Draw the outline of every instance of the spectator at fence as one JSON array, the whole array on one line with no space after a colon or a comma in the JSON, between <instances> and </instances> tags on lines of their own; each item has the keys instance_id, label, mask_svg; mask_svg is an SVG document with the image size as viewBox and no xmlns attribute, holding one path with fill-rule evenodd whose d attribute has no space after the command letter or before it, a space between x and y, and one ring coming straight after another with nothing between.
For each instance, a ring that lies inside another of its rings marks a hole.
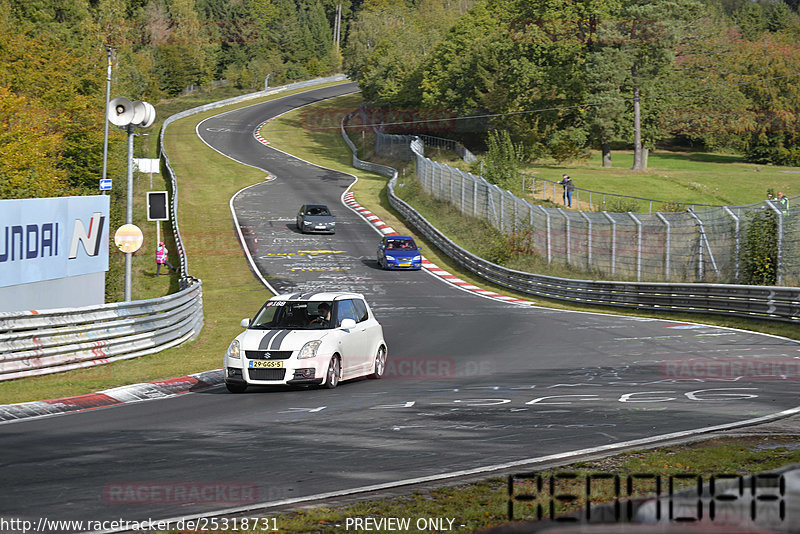
<instances>
[{"instance_id":1,"label":"spectator at fence","mask_svg":"<svg viewBox=\"0 0 800 534\"><path fill-rule=\"evenodd\" d=\"M565 205L571 207L572 192L574 191L575 187L571 179L567 174L563 174L561 181L557 182L558 184L563 185L564 191L563 196Z\"/></svg>"},{"instance_id":2,"label":"spectator at fence","mask_svg":"<svg viewBox=\"0 0 800 534\"><path fill-rule=\"evenodd\" d=\"M777 205L779 209L785 213L789 213L789 204L788 199L783 193L779 191L777 195Z\"/></svg>"},{"instance_id":3,"label":"spectator at fence","mask_svg":"<svg viewBox=\"0 0 800 534\"><path fill-rule=\"evenodd\" d=\"M159 242L158 246L156 250L156 261L157 265L156 276L160 275L160 270L162 265L166 264L173 272L178 272L167 259L168 251L163 242Z\"/></svg>"}]
</instances>

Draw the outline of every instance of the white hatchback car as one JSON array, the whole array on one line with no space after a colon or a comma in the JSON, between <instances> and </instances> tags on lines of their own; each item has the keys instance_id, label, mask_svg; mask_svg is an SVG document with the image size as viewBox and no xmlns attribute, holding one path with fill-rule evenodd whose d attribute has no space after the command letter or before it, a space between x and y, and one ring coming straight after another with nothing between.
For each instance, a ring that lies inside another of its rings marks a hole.
<instances>
[{"instance_id":1,"label":"white hatchback car","mask_svg":"<svg viewBox=\"0 0 800 534\"><path fill-rule=\"evenodd\" d=\"M227 390L236 393L244 392L249 385L324 385L329 388L337 387L339 381L364 376L382 378L386 367L387 349L381 326L374 317L362 294L344 292L282 294L269 299L252 319L242 319L241 326L247 329L233 340L224 357L224 373Z\"/></svg>"}]
</instances>

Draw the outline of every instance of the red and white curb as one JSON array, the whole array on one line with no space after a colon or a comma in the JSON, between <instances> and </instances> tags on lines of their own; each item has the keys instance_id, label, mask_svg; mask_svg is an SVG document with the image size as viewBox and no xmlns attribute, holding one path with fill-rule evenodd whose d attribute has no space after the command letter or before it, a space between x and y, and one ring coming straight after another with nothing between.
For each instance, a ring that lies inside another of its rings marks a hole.
<instances>
[{"instance_id":1,"label":"red and white curb","mask_svg":"<svg viewBox=\"0 0 800 534\"><path fill-rule=\"evenodd\" d=\"M422 264L424 269L442 280L461 289L478 294L485 297L518 304L533 305L531 302L491 291L483 289L459 278L433 263L428 260L423 255ZM359 204L354 198L354 194L348 190L343 196L343 201L345 205L357 213L379 231L384 235L397 235L398 233L391 227L384 222L376 215Z\"/></svg>"},{"instance_id":2,"label":"red and white curb","mask_svg":"<svg viewBox=\"0 0 800 534\"><path fill-rule=\"evenodd\" d=\"M261 130L264 125L272 119L269 119L264 121L257 126L254 131L254 136L256 140L265 145L269 145L269 141L261 135Z\"/></svg>"},{"instance_id":3,"label":"red and white curb","mask_svg":"<svg viewBox=\"0 0 800 534\"><path fill-rule=\"evenodd\" d=\"M0 424L11 423L19 420L78 412L150 400L167 398L191 392L203 390L223 384L223 374L221 368L181 377L148 383L135 384L78 396L0 406Z\"/></svg>"}]
</instances>

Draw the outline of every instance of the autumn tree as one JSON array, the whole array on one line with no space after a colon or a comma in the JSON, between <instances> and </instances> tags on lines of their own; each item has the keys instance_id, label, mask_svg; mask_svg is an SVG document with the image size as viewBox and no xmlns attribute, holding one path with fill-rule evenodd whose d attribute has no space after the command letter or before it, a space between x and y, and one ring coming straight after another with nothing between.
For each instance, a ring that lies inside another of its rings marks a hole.
<instances>
[{"instance_id":1,"label":"autumn tree","mask_svg":"<svg viewBox=\"0 0 800 534\"><path fill-rule=\"evenodd\" d=\"M53 116L34 101L15 94L7 87L0 86L0 198L8 199L64 196L71 191L67 183L67 172L59 166L62 140L62 136L53 126Z\"/></svg>"}]
</instances>

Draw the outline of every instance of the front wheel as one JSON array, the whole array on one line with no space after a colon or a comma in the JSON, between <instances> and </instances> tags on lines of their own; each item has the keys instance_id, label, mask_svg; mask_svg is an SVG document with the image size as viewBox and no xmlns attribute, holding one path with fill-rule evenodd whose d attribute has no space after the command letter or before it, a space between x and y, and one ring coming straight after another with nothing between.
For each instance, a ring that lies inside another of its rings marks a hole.
<instances>
[{"instance_id":1,"label":"front wheel","mask_svg":"<svg viewBox=\"0 0 800 534\"><path fill-rule=\"evenodd\" d=\"M369 377L375 379L379 379L383 377L385 373L387 357L387 350L382 344L379 348L374 361L374 371Z\"/></svg>"},{"instance_id":2,"label":"front wheel","mask_svg":"<svg viewBox=\"0 0 800 534\"><path fill-rule=\"evenodd\" d=\"M331 360L326 374L326 380L325 385L328 389L332 389L336 388L339 383L341 375L341 364L340 360L338 356L334 355Z\"/></svg>"}]
</instances>

